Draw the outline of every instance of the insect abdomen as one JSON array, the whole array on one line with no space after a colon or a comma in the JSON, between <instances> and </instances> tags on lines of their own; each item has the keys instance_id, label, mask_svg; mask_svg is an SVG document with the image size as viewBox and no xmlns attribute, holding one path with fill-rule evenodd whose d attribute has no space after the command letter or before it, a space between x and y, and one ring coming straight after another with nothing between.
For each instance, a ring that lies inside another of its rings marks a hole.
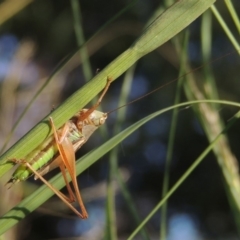
<instances>
[{"instance_id":1,"label":"insect abdomen","mask_svg":"<svg viewBox=\"0 0 240 240\"><path fill-rule=\"evenodd\" d=\"M52 137L39 147L34 150L29 154L28 154L24 160L25 161L32 165L33 168L37 171L39 170L50 163L50 162L57 153L58 151L56 144ZM30 169L24 164L20 164L20 165L13 174L12 178L12 182L17 182L26 180L26 179L32 175L32 173Z\"/></svg>"}]
</instances>

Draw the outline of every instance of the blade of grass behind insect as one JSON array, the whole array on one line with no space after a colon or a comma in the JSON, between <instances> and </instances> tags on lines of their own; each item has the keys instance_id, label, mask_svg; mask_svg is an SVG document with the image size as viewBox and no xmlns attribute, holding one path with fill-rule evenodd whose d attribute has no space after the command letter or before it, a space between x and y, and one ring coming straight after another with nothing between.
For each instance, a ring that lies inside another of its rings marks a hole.
<instances>
[{"instance_id":1,"label":"blade of grass behind insect","mask_svg":"<svg viewBox=\"0 0 240 240\"><path fill-rule=\"evenodd\" d=\"M127 206L137 226L141 222L136 208L129 192L120 172L118 168L118 154L119 148L118 146L111 150L109 160L109 165L110 167L108 181L107 209L107 214L106 233L107 239L117 239L116 230L114 226L113 227L113 222L116 222L115 205L115 199L114 184L116 179L124 198L127 203ZM128 96L130 92L134 73L135 69L135 64L126 72L124 79L121 90L121 93L119 99L118 107L123 106L127 103ZM126 115L127 108L122 108L117 111L117 115L115 123L113 129L113 136L117 135L121 131L121 127L124 122ZM142 229L141 234L144 239L148 240L150 239L145 229Z\"/></svg>"},{"instance_id":2,"label":"blade of grass behind insect","mask_svg":"<svg viewBox=\"0 0 240 240\"><path fill-rule=\"evenodd\" d=\"M215 0L192 0L191 2L187 0L177 2L169 8L150 25L131 47L124 52L112 62L96 76L79 90L77 91L70 97L59 107L51 113L57 128L61 126L77 112L81 109L95 96L103 89L106 83L107 76L111 77L114 80L123 73L138 60L142 57L160 46L187 26L208 8ZM22 158L40 144L48 135L50 130L47 119L42 121L27 134L0 158L0 162L4 163L0 168L0 176L10 169L13 165L10 163L5 163L8 158Z\"/></svg>"},{"instance_id":3,"label":"blade of grass behind insect","mask_svg":"<svg viewBox=\"0 0 240 240\"><path fill-rule=\"evenodd\" d=\"M172 159L172 155L174 147L174 140L176 135L176 131L178 116L178 109L174 109L173 111L172 118L170 126L169 138L168 143L166 159L165 163L163 180L162 199L167 193L169 188L170 172L170 168ZM180 64L179 77L183 75L184 73L184 64L183 64L186 60L187 45L189 37L189 33L186 29L184 36L183 37L183 44L178 43L178 47L177 51L179 52L180 60ZM166 239L167 235L167 200L162 207L161 211L160 232L160 239ZM180 79L177 83L176 93L175 94L174 105L178 104L180 102L180 98L182 87L182 85L184 80L185 79L181 78ZM178 39L181 37L179 37L175 40L179 43Z\"/></svg>"},{"instance_id":4,"label":"blade of grass behind insect","mask_svg":"<svg viewBox=\"0 0 240 240\"><path fill-rule=\"evenodd\" d=\"M238 112L234 117L227 125L220 134L219 133L216 137L209 145L200 155L187 170L182 176L174 185L168 192L165 196L155 207L151 212L138 227L138 228L134 230L134 232L126 239L129 240L133 239L140 230L151 218L160 208L164 203L180 186L189 176L204 159L210 151L214 148L215 144L219 141L226 132L240 117L240 112Z\"/></svg>"},{"instance_id":5,"label":"blade of grass behind insect","mask_svg":"<svg viewBox=\"0 0 240 240\"><path fill-rule=\"evenodd\" d=\"M223 18L214 5L212 5L211 8L212 11L219 23L222 27L227 36L234 47L238 52L240 48L240 46L238 42L235 38L233 34L232 34ZM239 27L240 23L239 21L237 27L238 25Z\"/></svg>"},{"instance_id":6,"label":"blade of grass behind insect","mask_svg":"<svg viewBox=\"0 0 240 240\"><path fill-rule=\"evenodd\" d=\"M201 28L201 40L202 60L203 62L207 62L211 59L212 41L212 15L211 11L207 11L202 15ZM204 75L203 82L204 80L204 86L205 94L208 98L215 99L219 99L219 96L217 90L217 86L214 78L213 75L211 67L209 65L205 65L203 69ZM217 108L220 106L216 105L213 107Z\"/></svg>"},{"instance_id":7,"label":"blade of grass behind insect","mask_svg":"<svg viewBox=\"0 0 240 240\"><path fill-rule=\"evenodd\" d=\"M124 198L126 202L130 212L136 224L136 225L140 224L141 220L139 215L137 209L126 184L122 177L121 173L118 168L118 160L117 155L119 151L119 145L112 150L112 151L115 158L113 162L113 174L115 174L115 176L119 185ZM118 107L123 106L127 103L128 99L128 96L131 91L132 81L133 81L135 69L136 65L133 65L127 72L124 80L122 89L121 94L119 100ZM121 127L123 124L127 114L127 108L122 108L117 111L117 117L116 122L114 126L113 134L116 135L121 131ZM150 239L146 229L142 229L141 232L142 238L147 240Z\"/></svg>"},{"instance_id":8,"label":"blade of grass behind insect","mask_svg":"<svg viewBox=\"0 0 240 240\"><path fill-rule=\"evenodd\" d=\"M118 148L116 147L112 149L109 155L109 169L107 185L107 191L106 214L106 222L105 235L105 239L117 239L116 219L115 196L116 196L115 191L114 183L116 182L115 175L118 167L117 164L118 166L117 160L118 162L117 156ZM129 69L128 69L125 75L123 83L121 89L121 91L119 99L118 107L121 106L125 105L127 101L127 97L130 91L135 65L134 65ZM113 136L115 136L120 130L120 124L124 122L123 121L126 112L126 108L123 108L118 111L117 110L117 115L115 123L113 129Z\"/></svg>"},{"instance_id":9,"label":"blade of grass behind insect","mask_svg":"<svg viewBox=\"0 0 240 240\"><path fill-rule=\"evenodd\" d=\"M80 2L77 0L71 0L72 14L73 12L74 27L77 43L78 46L80 50L79 51L80 59L84 59L84 61L82 63L83 74L85 77L86 82L90 80L91 79L93 75L91 70L91 66L85 42L85 40L82 23L81 18Z\"/></svg>"},{"instance_id":10,"label":"blade of grass behind insect","mask_svg":"<svg viewBox=\"0 0 240 240\"><path fill-rule=\"evenodd\" d=\"M215 103L224 104L232 106L240 107L240 104L235 102L219 100L199 100L195 101L191 101L179 104L163 109L151 114L135 123L115 136L95 150L92 151L81 158L81 161L77 161L76 170L77 176L98 160L117 145L121 142L128 136L135 131L144 124L154 118L162 114L175 108L177 108L192 105L190 104L211 103ZM39 188L32 194L23 200L16 206L5 214L4 216L0 217L0 235L2 234L21 220L47 200L54 194L45 184ZM49 181L55 188L60 189L65 185L64 181L60 173ZM141 224L139 229L138 227L138 231L142 228Z\"/></svg>"},{"instance_id":11,"label":"blade of grass behind insect","mask_svg":"<svg viewBox=\"0 0 240 240\"><path fill-rule=\"evenodd\" d=\"M119 146L116 146L111 152L113 156L113 159L112 170L118 183L124 198L126 202L130 212L137 226L141 223L141 219L139 215L133 199L132 198L127 186L123 178L121 173L118 168L118 157L117 157L119 150ZM127 103L129 94L131 91L132 82L134 79L134 74L136 65L133 65L127 72L125 76L122 88L121 94L119 100L118 107L123 106ZM117 115L116 122L113 129L113 135L117 135L121 130L121 127L123 124L127 114L127 108L122 108L117 111ZM149 233L148 235L147 229L143 228L140 232L142 238L146 240L150 240Z\"/></svg>"},{"instance_id":12,"label":"blade of grass behind insect","mask_svg":"<svg viewBox=\"0 0 240 240\"><path fill-rule=\"evenodd\" d=\"M116 215L115 196L116 196L113 172L112 169L113 161L116 161L116 156L112 153L113 149L110 154L109 157L109 170L107 180L107 189L106 204L105 208L106 214L105 224L104 239L107 240L112 240L110 239L116 240L118 239L117 234L117 228L116 230L117 224Z\"/></svg>"},{"instance_id":13,"label":"blade of grass behind insect","mask_svg":"<svg viewBox=\"0 0 240 240\"><path fill-rule=\"evenodd\" d=\"M118 169L116 172L115 178L116 177L118 183L124 198L127 203L127 207L128 207L130 212L132 216L134 221L135 221L137 227L141 223L141 219L139 215L138 211L135 204L130 192L127 187L122 176L121 172ZM140 231L140 233L142 237L142 239L150 240L151 239L147 230L144 226Z\"/></svg>"},{"instance_id":14,"label":"blade of grass behind insect","mask_svg":"<svg viewBox=\"0 0 240 240\"><path fill-rule=\"evenodd\" d=\"M224 0L225 3L235 24L240 35L240 20L238 16L236 11L235 10L234 5L233 7L232 1L226 0Z\"/></svg>"}]
</instances>

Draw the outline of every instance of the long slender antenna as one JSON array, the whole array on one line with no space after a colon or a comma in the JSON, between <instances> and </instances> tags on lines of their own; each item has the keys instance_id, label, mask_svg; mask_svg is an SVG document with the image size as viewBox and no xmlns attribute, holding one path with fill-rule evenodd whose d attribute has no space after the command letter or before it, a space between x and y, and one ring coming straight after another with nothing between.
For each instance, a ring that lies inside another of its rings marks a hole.
<instances>
[{"instance_id":1,"label":"long slender antenna","mask_svg":"<svg viewBox=\"0 0 240 240\"><path fill-rule=\"evenodd\" d=\"M236 52L237 51L232 51L213 60L206 62L200 66L188 72L177 78L176 78L169 82L165 84L160 86L153 90L147 93L142 96L135 99L131 101L126 104L112 110L106 113L107 115L124 107L134 103L135 102L140 100L165 87L177 81L178 80L183 78L191 73L192 73L210 64L212 64L232 54ZM239 52L238 50L237 52Z\"/></svg>"}]
</instances>

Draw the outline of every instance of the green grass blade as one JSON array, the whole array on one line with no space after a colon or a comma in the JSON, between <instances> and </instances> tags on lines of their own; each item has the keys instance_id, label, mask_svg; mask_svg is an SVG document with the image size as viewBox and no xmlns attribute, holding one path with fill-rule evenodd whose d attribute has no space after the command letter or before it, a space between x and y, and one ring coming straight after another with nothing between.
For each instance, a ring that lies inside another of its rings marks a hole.
<instances>
[{"instance_id":1,"label":"green grass blade","mask_svg":"<svg viewBox=\"0 0 240 240\"><path fill-rule=\"evenodd\" d=\"M74 21L74 25L75 33L77 41L78 47L80 48L79 53L80 53L79 57L84 60L82 63L83 73L85 77L86 82L91 79L93 75L91 70L91 66L87 50L86 45L84 45L85 41L85 37L84 36L82 23L80 14L81 14L80 8L80 4L78 0L71 0L71 3Z\"/></svg>"},{"instance_id":2,"label":"green grass blade","mask_svg":"<svg viewBox=\"0 0 240 240\"><path fill-rule=\"evenodd\" d=\"M110 164L112 162L113 173L121 190L121 192L127 204L128 209L131 214L133 219L137 225L141 223L140 217L138 213L137 209L126 184L123 179L122 175L118 168L118 162L117 155L119 147L116 147L112 150L113 154L113 160L110 160ZM133 65L128 71L126 74L123 84L119 102L118 107L120 107L126 104L127 102L128 96L131 90L131 87L134 73L136 65ZM118 110L116 124L115 122L113 133L114 131L114 135L116 135L120 132L122 124L123 124L126 117L127 108L122 108ZM142 239L149 240L150 238L148 233L146 229L142 228L140 233L142 237Z\"/></svg>"},{"instance_id":3,"label":"green grass blade","mask_svg":"<svg viewBox=\"0 0 240 240\"><path fill-rule=\"evenodd\" d=\"M238 42L233 35L229 29L227 25L222 17L215 6L214 5L210 7L212 11L219 23L222 27L230 41L236 50L239 51L240 47L239 43Z\"/></svg>"},{"instance_id":4,"label":"green grass blade","mask_svg":"<svg viewBox=\"0 0 240 240\"><path fill-rule=\"evenodd\" d=\"M202 161L209 152L213 149L215 145L226 132L240 117L240 112L238 112L234 117L228 124L225 128L211 143L194 162L182 176L174 185L165 196L155 207L144 220L134 231L129 237L128 240L132 240L136 235L142 228L160 208L169 198L179 187L189 176L193 171Z\"/></svg>"},{"instance_id":5,"label":"green grass blade","mask_svg":"<svg viewBox=\"0 0 240 240\"><path fill-rule=\"evenodd\" d=\"M115 175L116 177L116 172L118 172L118 158L117 154L118 152L118 148L116 147L112 149L109 155L109 169L107 185L107 190L106 213L106 222L105 235L105 239L117 239L116 219L115 192L115 186L116 182ZM127 103L127 98L129 94L131 87L134 72L135 68L134 64L126 73L124 79L121 89L121 91L119 99L118 107L122 106ZM125 118L126 108L123 108L118 111L117 110L117 115L115 123L113 129L113 135L115 135L120 132L120 127L122 123L124 118Z\"/></svg>"},{"instance_id":6,"label":"green grass blade","mask_svg":"<svg viewBox=\"0 0 240 240\"><path fill-rule=\"evenodd\" d=\"M230 15L231 15L234 22L237 28L239 35L240 33L240 20L234 7L231 0L226 0L224 1L230 13Z\"/></svg>"},{"instance_id":7,"label":"green grass blade","mask_svg":"<svg viewBox=\"0 0 240 240\"><path fill-rule=\"evenodd\" d=\"M177 124L178 116L178 109L174 109L173 111L171 123L170 127L169 136L166 159L164 170L163 184L162 197L164 197L167 193L169 188L170 174L170 170L172 159L173 152L174 148L174 142L176 135ZM179 45L178 50L180 54L179 55L181 56L180 63L179 77L180 79L177 83L177 87L175 95L174 104L175 105L179 103L180 102L180 98L182 87L182 86L184 79L180 77L184 74L184 63L186 59L187 46L189 35L187 31L184 36L183 44L177 44ZM161 211L160 232L160 239L166 239L167 235L167 201L163 206Z\"/></svg>"}]
</instances>

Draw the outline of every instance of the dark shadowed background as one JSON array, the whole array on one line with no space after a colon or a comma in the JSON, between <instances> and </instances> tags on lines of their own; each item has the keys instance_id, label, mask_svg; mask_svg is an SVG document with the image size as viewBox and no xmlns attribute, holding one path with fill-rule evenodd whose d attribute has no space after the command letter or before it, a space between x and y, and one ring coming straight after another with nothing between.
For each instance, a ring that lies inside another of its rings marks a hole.
<instances>
[{"instance_id":1,"label":"dark shadowed background","mask_svg":"<svg viewBox=\"0 0 240 240\"><path fill-rule=\"evenodd\" d=\"M77 50L78 46L76 38L71 1L38 0L32 2L0 26L0 81L1 86L0 99L1 114L0 121L0 145L4 144L7 135L29 101L59 63L67 56ZM237 224L239 217L234 215L228 198L226 186L214 154L210 153L171 198L168 203L168 240L223 239L239 239ZM109 155L105 155L103 158L78 177L84 201L89 214L89 220L80 220L55 196L20 222L14 230L10 231L8 239L70 239L75 236L79 239L104 239L105 224L106 186L109 169ZM162 195L162 185L172 113L168 112L149 122L129 137L119 146L118 155L119 168L141 219L145 217L160 200ZM150 1L138 0L119 17L103 29L91 42L88 46L89 59L93 76L100 71L133 43L140 34L147 21L159 6L165 7L163 1ZM25 133L85 83L85 77L79 55L58 74L36 100L15 131L8 146L9 147L22 137ZM172 39L155 51L142 58L137 64L134 72L133 83L128 99L130 101L178 77L180 61ZM174 184L209 144L206 136L191 106L179 110L170 171L170 187ZM209 65L213 71L219 98L239 102L239 75L240 61L236 51L213 16L212 22L211 59L216 59L230 52L230 54ZM110 1L80 0L81 17L84 34L86 40L98 31L101 27L129 5L130 1ZM123 129L154 111L173 105L177 81L167 86L147 97L127 107L127 115L122 125ZM136 227L126 201L116 182L115 198L118 239L125 239ZM29 178L28 183L18 184L9 190L1 185L1 198L7 199L0 201L1 214L13 206L42 183ZM201 26L200 17L188 27L190 33L188 46L189 58L192 68L202 65L201 42L200 30ZM123 76L112 84L102 104L102 111L109 111L117 107ZM105 140L100 131L97 131L77 154L77 158L100 145ZM229 132L229 142L233 153L239 160L239 121ZM150 239L158 239L161 218L159 212L146 224ZM218 0L218 8L233 33L239 41L239 34L223 2ZM219 106L218 110L226 124L239 109L231 107ZM106 125L111 135L116 113L109 115ZM205 88L201 69L195 73L200 87ZM240 0L233 0L233 4L236 12L240 12ZM188 100L182 90L181 101ZM9 176L1 180L1 184L5 183ZM1 5L6 1L0 1ZM54 171L50 177L58 171Z\"/></svg>"}]
</instances>

